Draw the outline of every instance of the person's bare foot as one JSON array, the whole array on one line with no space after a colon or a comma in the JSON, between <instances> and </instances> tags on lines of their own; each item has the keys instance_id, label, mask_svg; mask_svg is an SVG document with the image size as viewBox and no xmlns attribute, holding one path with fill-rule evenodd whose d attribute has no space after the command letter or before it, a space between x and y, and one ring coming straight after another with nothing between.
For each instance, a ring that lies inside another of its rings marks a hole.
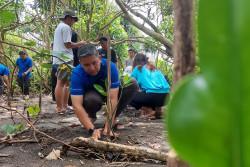
<instances>
[{"instance_id":1,"label":"person's bare foot","mask_svg":"<svg viewBox=\"0 0 250 167\"><path fill-rule=\"evenodd\" d=\"M140 116L141 119L152 119L152 116L156 115L155 114L155 110L154 112L151 108L147 107L143 107L145 106L141 107L141 111L142 110L146 112L145 114Z\"/></svg>"},{"instance_id":2,"label":"person's bare foot","mask_svg":"<svg viewBox=\"0 0 250 167\"><path fill-rule=\"evenodd\" d=\"M161 107L156 107L155 110L155 116L158 118L163 118L163 114L164 116L163 111Z\"/></svg>"}]
</instances>

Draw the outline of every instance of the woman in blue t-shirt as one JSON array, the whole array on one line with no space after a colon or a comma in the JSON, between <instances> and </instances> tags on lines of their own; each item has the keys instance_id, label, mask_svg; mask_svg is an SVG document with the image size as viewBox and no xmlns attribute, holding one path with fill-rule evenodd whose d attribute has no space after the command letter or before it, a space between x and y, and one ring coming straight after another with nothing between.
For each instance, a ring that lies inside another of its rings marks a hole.
<instances>
[{"instance_id":1,"label":"woman in blue t-shirt","mask_svg":"<svg viewBox=\"0 0 250 167\"><path fill-rule=\"evenodd\" d=\"M140 109L146 112L144 116L143 114L140 118L145 119L150 119L153 117L162 116L163 112L161 108L164 104L167 96L169 92L170 87L168 83L161 72L152 64L148 61L148 57L142 53L138 53L135 57L133 63L133 71L131 75L131 77L135 78L137 81L139 85L140 91L139 89L136 95L135 95L130 104L131 105L137 110Z\"/></svg>"}]
</instances>

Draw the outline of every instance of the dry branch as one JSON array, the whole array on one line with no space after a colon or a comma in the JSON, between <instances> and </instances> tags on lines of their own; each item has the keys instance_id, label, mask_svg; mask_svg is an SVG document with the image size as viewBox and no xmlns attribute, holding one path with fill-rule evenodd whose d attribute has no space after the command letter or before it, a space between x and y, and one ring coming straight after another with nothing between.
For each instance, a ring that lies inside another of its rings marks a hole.
<instances>
[{"instance_id":1,"label":"dry branch","mask_svg":"<svg viewBox=\"0 0 250 167\"><path fill-rule=\"evenodd\" d=\"M0 157L8 157L10 155L8 154L0 154Z\"/></svg>"},{"instance_id":2,"label":"dry branch","mask_svg":"<svg viewBox=\"0 0 250 167\"><path fill-rule=\"evenodd\" d=\"M35 128L33 124L29 121L27 117L26 117L16 109L13 109L6 107L0 105L0 108L3 108L8 110L9 111L13 111L17 112L20 116L24 118L28 124L30 124L32 128L34 131L34 136L36 140L35 133L36 132L44 136L57 142L67 146L68 147L75 151L81 152L85 152L87 151L79 148L77 148L66 143L53 137L48 135L43 132L42 132Z\"/></svg>"},{"instance_id":3,"label":"dry branch","mask_svg":"<svg viewBox=\"0 0 250 167\"><path fill-rule=\"evenodd\" d=\"M83 147L99 149L105 151L109 151L123 153L130 155L147 158L152 159L160 160L161 161L166 162L168 157L168 153L166 153L149 149L146 149L140 148L136 146L130 146L119 144L102 141L91 138L78 137L74 139L70 145L76 147Z\"/></svg>"}]
</instances>

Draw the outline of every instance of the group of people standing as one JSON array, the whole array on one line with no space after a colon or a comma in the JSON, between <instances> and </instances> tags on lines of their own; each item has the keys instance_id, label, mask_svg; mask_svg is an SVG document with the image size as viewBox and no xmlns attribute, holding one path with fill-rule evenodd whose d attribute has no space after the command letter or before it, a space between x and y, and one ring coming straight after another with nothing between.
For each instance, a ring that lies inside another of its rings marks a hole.
<instances>
[{"instance_id":1,"label":"group of people standing","mask_svg":"<svg viewBox=\"0 0 250 167\"><path fill-rule=\"evenodd\" d=\"M102 95L94 88L94 84L97 84L101 86L105 89L105 81L107 77L107 37L102 37L98 40L102 48L98 50L94 45L88 44L84 41L77 42L72 40L72 27L74 23L78 21L78 18L72 10L65 10L60 18L62 22L57 27L54 34L53 51L58 52L67 57L67 59L62 59L58 54L53 57L53 63L56 67L54 69L53 75L56 76L55 97L57 114L65 113L69 110L68 101L70 94L74 112L83 126L84 126L91 136L97 139L100 138L101 134L107 135L108 123L108 118L112 118L111 124L114 129L124 129L123 125L118 123L117 118L125 107L129 104L138 110L140 109L145 111L145 114L140 117L144 119L150 119L153 117L162 116L163 113L161 108L164 104L169 92L170 87L163 75L154 65L150 63L147 56L142 53L137 53L135 56L135 51L132 49L129 50L129 56L125 61L125 69L128 69L127 74L131 74L132 80L129 86L122 87L124 86L122 78L119 78L118 72L116 55L115 51L111 48L111 61L110 65L111 69L111 88L110 92L111 110L106 117L104 130L95 128L94 123L97 119L96 114L102 107L106 100L106 96ZM73 65L74 59L73 48L78 48L78 54L75 56L76 66L72 72L71 77L71 82L68 78L69 73L68 64ZM21 70L20 77L24 78L24 76L30 77L30 71L32 68L32 60L29 68L22 71ZM4 72L0 71L0 74L8 75L8 71ZM20 59L17 64L20 70L21 68ZM30 59L26 57L27 65ZM29 81L22 79L24 83ZM71 87L69 92L68 86ZM110 137L114 134L110 133ZM120 135L115 133L116 136Z\"/></svg>"}]
</instances>

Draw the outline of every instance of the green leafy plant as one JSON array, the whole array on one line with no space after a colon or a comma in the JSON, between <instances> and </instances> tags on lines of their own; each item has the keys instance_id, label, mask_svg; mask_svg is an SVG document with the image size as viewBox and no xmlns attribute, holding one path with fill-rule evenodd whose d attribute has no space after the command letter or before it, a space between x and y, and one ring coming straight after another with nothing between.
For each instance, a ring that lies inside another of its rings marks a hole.
<instances>
[{"instance_id":1,"label":"green leafy plant","mask_svg":"<svg viewBox=\"0 0 250 167\"><path fill-rule=\"evenodd\" d=\"M32 106L28 108L27 109L28 113L29 111L29 115L30 113L32 117L35 118L36 117L36 113L37 115L40 111L40 109L38 105L36 104Z\"/></svg>"},{"instance_id":2,"label":"green leafy plant","mask_svg":"<svg viewBox=\"0 0 250 167\"><path fill-rule=\"evenodd\" d=\"M5 132L11 134L23 129L23 124L19 124L15 126L11 124L6 124L2 126L1 129Z\"/></svg>"},{"instance_id":3,"label":"green leafy plant","mask_svg":"<svg viewBox=\"0 0 250 167\"><path fill-rule=\"evenodd\" d=\"M116 107L115 105L115 110L117 110L121 97L122 97L123 89L131 85L132 84L131 80L132 82L132 77L129 77L127 73L125 76L120 79L122 79L121 90L120 96L118 97L118 101ZM101 86L97 84L94 84L94 88L101 94L104 96L107 96L107 92L105 92L104 88ZM114 133L113 129L111 125L112 125L112 122L111 121L114 116L114 112L113 111L111 118L110 117L108 113L107 114L110 127L111 130L114 136L115 136ZM107 89L107 79L106 77L105 83L106 91ZM108 108L106 104L106 112L108 112Z\"/></svg>"},{"instance_id":4,"label":"green leafy plant","mask_svg":"<svg viewBox=\"0 0 250 167\"><path fill-rule=\"evenodd\" d=\"M250 5L250 1L232 1L222 0L218 1L214 0L204 0L199 2L198 28L200 68L203 74L199 77L186 77L178 86L170 103L167 119L167 125L169 138L170 142L180 157L189 163L192 167L245 167L250 166L249 151L250 144L249 129L250 116L249 112L250 91L249 87L250 83L249 73L250 69L249 63L250 59L249 55L250 51L250 34L248 28L250 24L250 11L248 8Z\"/></svg>"}]
</instances>

